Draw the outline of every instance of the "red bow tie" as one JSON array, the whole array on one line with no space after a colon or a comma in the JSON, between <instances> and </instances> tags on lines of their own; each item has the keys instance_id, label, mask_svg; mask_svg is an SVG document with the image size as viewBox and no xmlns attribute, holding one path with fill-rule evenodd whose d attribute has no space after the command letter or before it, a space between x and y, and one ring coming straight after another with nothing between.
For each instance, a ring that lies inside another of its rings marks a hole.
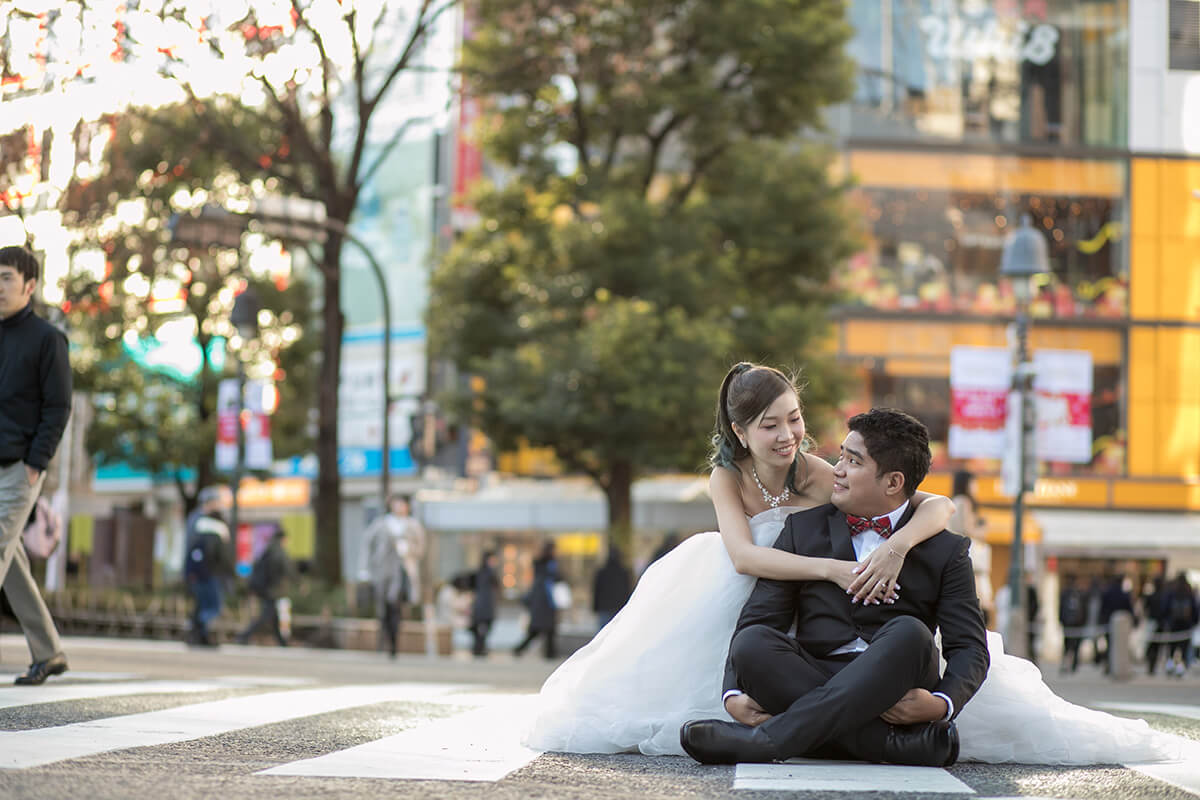
<instances>
[{"instance_id":1,"label":"red bow tie","mask_svg":"<svg viewBox=\"0 0 1200 800\"><path fill-rule=\"evenodd\" d=\"M857 535L869 529L876 531L881 537L885 539L889 537L893 531L891 521L889 516L883 516L873 520L872 519L846 514L847 524L852 535Z\"/></svg>"}]
</instances>

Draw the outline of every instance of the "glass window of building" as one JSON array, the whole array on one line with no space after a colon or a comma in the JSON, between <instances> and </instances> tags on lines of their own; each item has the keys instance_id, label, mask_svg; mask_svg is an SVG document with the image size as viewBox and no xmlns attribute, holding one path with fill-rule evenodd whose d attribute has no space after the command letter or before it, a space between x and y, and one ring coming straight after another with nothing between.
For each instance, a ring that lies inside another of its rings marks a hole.
<instances>
[{"instance_id":1,"label":"glass window of building","mask_svg":"<svg viewBox=\"0 0 1200 800\"><path fill-rule=\"evenodd\" d=\"M859 63L858 89L851 103L833 115L833 123L843 135L863 139L912 139L1056 144L1120 147L1127 141L1128 0L850 0L847 15L857 31L849 50Z\"/></svg>"},{"instance_id":2,"label":"glass window of building","mask_svg":"<svg viewBox=\"0 0 1200 800\"><path fill-rule=\"evenodd\" d=\"M1171 0L1169 8L1169 68L1175 70L1200 70L1200 0Z\"/></svg>"},{"instance_id":3,"label":"glass window of building","mask_svg":"<svg viewBox=\"0 0 1200 800\"><path fill-rule=\"evenodd\" d=\"M883 310L912 313L1007 315L1016 311L1016 297L1009 283L998 276L1003 243L1023 213L1029 213L1047 240L1052 272L1036 277L1031 313L1035 319L1122 318L1128 316L1128 287L1125 189L1127 168L1121 161L1043 159L1022 157L886 151L852 151L845 156L859 186L850 194L864 222L865 246L836 277L837 285L850 296L851 302Z\"/></svg>"}]
</instances>

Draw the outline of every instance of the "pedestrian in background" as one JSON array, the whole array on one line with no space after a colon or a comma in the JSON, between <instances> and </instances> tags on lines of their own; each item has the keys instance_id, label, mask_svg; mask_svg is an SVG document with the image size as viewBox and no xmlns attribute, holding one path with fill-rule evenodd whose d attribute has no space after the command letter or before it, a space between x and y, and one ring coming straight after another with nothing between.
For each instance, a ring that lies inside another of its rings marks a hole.
<instances>
[{"instance_id":1,"label":"pedestrian in background","mask_svg":"<svg viewBox=\"0 0 1200 800\"><path fill-rule=\"evenodd\" d=\"M596 572L593 583L593 609L596 615L597 630L601 629L612 620L629 599L632 591L632 577L629 569L624 565L621 551L616 544L610 544L606 561Z\"/></svg>"},{"instance_id":2,"label":"pedestrian in background","mask_svg":"<svg viewBox=\"0 0 1200 800\"><path fill-rule=\"evenodd\" d=\"M1037 664L1038 621L1040 610L1039 596L1033 577L1026 577L1026 595L1025 610L1027 617L1027 650L1028 658L1032 663Z\"/></svg>"},{"instance_id":3,"label":"pedestrian in background","mask_svg":"<svg viewBox=\"0 0 1200 800\"><path fill-rule=\"evenodd\" d=\"M487 638L495 619L497 597L500 584L496 574L497 554L489 550L484 555L480 565L473 577L473 597L470 616L470 627L473 637L473 654L479 658L487 655Z\"/></svg>"},{"instance_id":4,"label":"pedestrian in background","mask_svg":"<svg viewBox=\"0 0 1200 800\"><path fill-rule=\"evenodd\" d=\"M426 534L422 525L412 516L409 496L396 494L388 498L388 511L373 522L364 533L364 564L359 574L373 584L377 613L384 642L392 659L397 656L405 605L420 602L420 564L426 547Z\"/></svg>"},{"instance_id":5,"label":"pedestrian in background","mask_svg":"<svg viewBox=\"0 0 1200 800\"><path fill-rule=\"evenodd\" d=\"M287 646L287 639L281 630L278 603L281 593L280 588L292 568L284 547L286 533L277 523L267 544L254 562L247 586L259 601L259 616L236 638L239 643L246 644L254 634L264 629L271 634L280 646Z\"/></svg>"},{"instance_id":6,"label":"pedestrian in background","mask_svg":"<svg viewBox=\"0 0 1200 800\"><path fill-rule=\"evenodd\" d=\"M219 511L209 510L197 518L185 572L185 580L193 596L194 608L192 626L188 641L190 645L213 646L217 644L212 634L211 627L222 611L225 583L232 579L234 569L229 530Z\"/></svg>"},{"instance_id":7,"label":"pedestrian in background","mask_svg":"<svg viewBox=\"0 0 1200 800\"><path fill-rule=\"evenodd\" d=\"M191 551L196 534L196 525L199 520L214 513L220 513L224 508L224 495L221 486L207 486L200 489L196 496L197 504L195 509L187 515L185 522L184 537L183 560L181 567L181 575L186 575Z\"/></svg>"},{"instance_id":8,"label":"pedestrian in background","mask_svg":"<svg viewBox=\"0 0 1200 800\"><path fill-rule=\"evenodd\" d=\"M1059 619L1063 633L1063 654L1060 666L1060 674L1069 671L1074 674L1078 668L1080 646L1086 629L1087 615L1087 599L1075 575L1066 575L1064 582L1064 587L1060 594L1059 603Z\"/></svg>"},{"instance_id":9,"label":"pedestrian in background","mask_svg":"<svg viewBox=\"0 0 1200 800\"><path fill-rule=\"evenodd\" d=\"M65 334L33 312L33 298L41 271L35 256L22 246L0 247L0 583L26 638L33 661L26 672L15 679L17 685L40 685L50 676L66 672L67 662L55 624L32 573L21 535L44 482L46 469L58 446L71 410L72 379Z\"/></svg>"},{"instance_id":10,"label":"pedestrian in background","mask_svg":"<svg viewBox=\"0 0 1200 800\"><path fill-rule=\"evenodd\" d=\"M952 495L955 511L947 525L947 529L965 535L971 540L970 553L976 585L976 591L985 620L985 625L992 628L996 623L996 612L995 595L991 579L991 549L986 539L986 521L979 513L975 499L976 479L970 471L961 468L953 473Z\"/></svg>"},{"instance_id":11,"label":"pedestrian in background","mask_svg":"<svg viewBox=\"0 0 1200 800\"><path fill-rule=\"evenodd\" d=\"M1092 644L1092 658L1093 664L1099 666L1103 661L1106 654L1101 646L1104 640L1100 623L1101 610L1105 583L1098 577L1093 576L1086 593L1087 599L1087 627Z\"/></svg>"},{"instance_id":12,"label":"pedestrian in background","mask_svg":"<svg viewBox=\"0 0 1200 800\"><path fill-rule=\"evenodd\" d=\"M527 634L523 641L514 649L514 654L520 656L536 637L542 636L544 640L544 655L548 660L557 657L556 634L558 612L554 600L554 584L561 580L553 541L547 541L538 557L533 564L533 581L525 600L529 611L529 620Z\"/></svg>"},{"instance_id":13,"label":"pedestrian in background","mask_svg":"<svg viewBox=\"0 0 1200 800\"><path fill-rule=\"evenodd\" d=\"M1156 673L1159 657L1168 630L1164 614L1167 594L1165 576L1159 575L1154 577L1151 584L1152 590L1145 598L1143 604L1143 614L1146 620L1147 636L1145 655L1147 674L1152 675Z\"/></svg>"},{"instance_id":14,"label":"pedestrian in background","mask_svg":"<svg viewBox=\"0 0 1200 800\"><path fill-rule=\"evenodd\" d=\"M1191 664L1191 635L1197 621L1197 603L1195 594L1184 572L1180 572L1168 587L1164 604L1164 618L1169 638L1167 649L1168 656L1165 668L1166 674L1182 678Z\"/></svg>"}]
</instances>

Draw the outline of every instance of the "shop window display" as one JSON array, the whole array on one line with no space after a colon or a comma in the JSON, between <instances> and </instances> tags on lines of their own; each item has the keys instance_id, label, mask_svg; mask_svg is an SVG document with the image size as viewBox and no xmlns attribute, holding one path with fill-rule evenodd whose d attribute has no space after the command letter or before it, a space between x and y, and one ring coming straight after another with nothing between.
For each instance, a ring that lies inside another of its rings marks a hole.
<instances>
[{"instance_id":1,"label":"shop window display","mask_svg":"<svg viewBox=\"0 0 1200 800\"><path fill-rule=\"evenodd\" d=\"M868 370L863 373L863 396L847 403L842 410L843 415L850 415L873 406L895 407L912 410L929 429L933 471L947 471L963 464L950 458L948 449L951 397L948 377L889 374L878 370ZM1125 473L1125 433L1121 425L1121 395L1122 367L1113 365L1096 365L1094 372L1094 387L1091 400L1092 458L1089 463L1039 462L1039 474L1048 477L1089 476L1119 476ZM1000 459L971 459L966 465L979 474L1000 474Z\"/></svg>"},{"instance_id":2,"label":"shop window display","mask_svg":"<svg viewBox=\"0 0 1200 800\"><path fill-rule=\"evenodd\" d=\"M847 14L856 31L849 50L859 65L858 89L846 115L837 119L847 135L865 138L947 139L956 141L1037 142L1076 145L1123 146L1126 142L1126 77L1128 70L1128 0L851 0Z\"/></svg>"},{"instance_id":3,"label":"shop window display","mask_svg":"<svg viewBox=\"0 0 1200 800\"><path fill-rule=\"evenodd\" d=\"M853 192L853 201L866 224L866 247L839 273L838 284L857 302L877 309L929 313L963 313L1004 316L1016 312L1016 299L1010 284L998 276L1004 240L1026 212L1046 236L1052 272L1037 276L1030 311L1033 318L1120 318L1127 315L1128 291L1123 231L1124 200L1112 197L1060 196L1021 193L1001 196L986 192L861 187Z\"/></svg>"}]
</instances>

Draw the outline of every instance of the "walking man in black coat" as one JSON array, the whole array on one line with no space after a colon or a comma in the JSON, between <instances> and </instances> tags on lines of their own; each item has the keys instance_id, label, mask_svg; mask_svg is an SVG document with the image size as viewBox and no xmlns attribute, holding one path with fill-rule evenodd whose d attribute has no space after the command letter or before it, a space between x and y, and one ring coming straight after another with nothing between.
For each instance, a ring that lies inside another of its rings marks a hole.
<instances>
[{"instance_id":1,"label":"walking man in black coat","mask_svg":"<svg viewBox=\"0 0 1200 800\"><path fill-rule=\"evenodd\" d=\"M34 255L21 246L0 247L0 582L30 646L32 663L27 672L15 678L16 685L37 685L67 669L67 663L54 622L31 573L28 559L20 536L44 482L46 470L63 434L71 408L72 381L66 336L34 312L32 300L39 278L39 265Z\"/></svg>"},{"instance_id":2,"label":"walking man in black coat","mask_svg":"<svg viewBox=\"0 0 1200 800\"><path fill-rule=\"evenodd\" d=\"M474 594L471 608L470 625L473 636L473 656L482 657L487 656L487 638L495 619L497 594L499 589L499 580L496 574L497 558L495 551L487 551L484 556L480 566L473 577Z\"/></svg>"},{"instance_id":3,"label":"walking man in black coat","mask_svg":"<svg viewBox=\"0 0 1200 800\"><path fill-rule=\"evenodd\" d=\"M917 765L948 766L958 758L958 735L953 719L982 684L990 663L982 614L977 598L967 538L945 531L910 549L897 582L903 587L893 604L857 605L834 582L759 580L739 618L731 644L724 683L726 708L737 722L703 720L686 723L680 731L684 750L703 763L765 762L800 756L833 757ZM862 560L913 516L909 499L927 472L931 459L926 428L909 414L893 409L875 409L852 418L834 473L832 503L790 515L774 547L802 555ZM942 675L933 633L939 627L946 670Z\"/></svg>"}]
</instances>

